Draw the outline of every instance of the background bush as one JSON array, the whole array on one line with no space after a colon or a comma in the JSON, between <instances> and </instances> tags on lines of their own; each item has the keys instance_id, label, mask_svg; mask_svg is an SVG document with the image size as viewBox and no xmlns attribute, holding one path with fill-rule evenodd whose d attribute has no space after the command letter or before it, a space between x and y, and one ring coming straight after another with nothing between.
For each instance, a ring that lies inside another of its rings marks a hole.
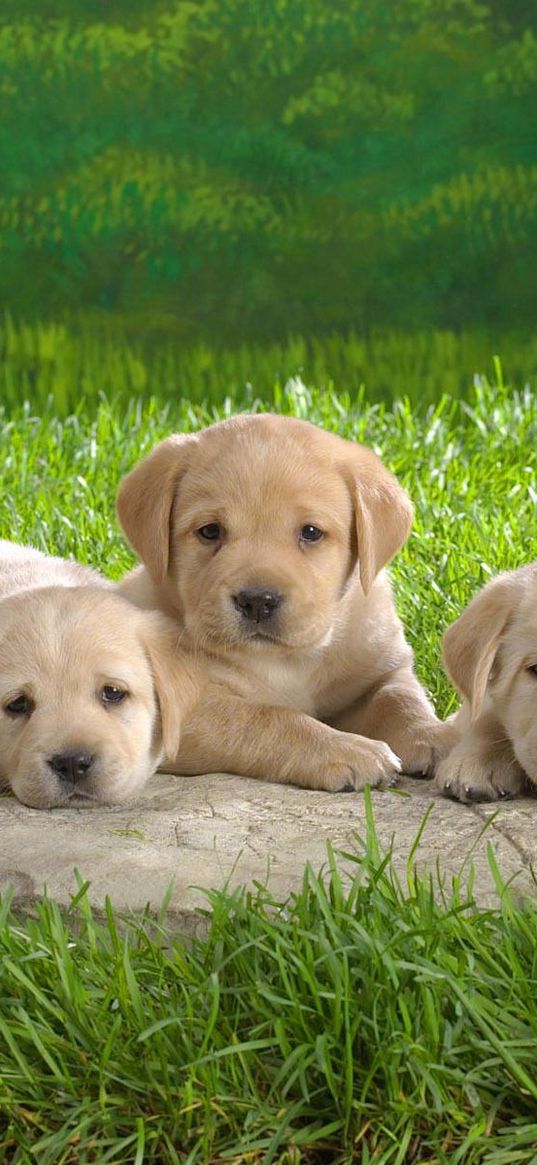
<instances>
[{"instance_id":1,"label":"background bush","mask_svg":"<svg viewBox=\"0 0 537 1165\"><path fill-rule=\"evenodd\" d=\"M262 0L114 0L4 0L0 17L0 303L18 316L61 316L73 309L121 316L133 332L157 329L194 342L274 341L290 333L368 332L373 328L409 329L478 327L492 334L533 326L537 270L531 254L537 215L537 138L532 114L537 94L537 40L534 14L524 0L404 0L387 6L375 0Z\"/></svg>"}]
</instances>

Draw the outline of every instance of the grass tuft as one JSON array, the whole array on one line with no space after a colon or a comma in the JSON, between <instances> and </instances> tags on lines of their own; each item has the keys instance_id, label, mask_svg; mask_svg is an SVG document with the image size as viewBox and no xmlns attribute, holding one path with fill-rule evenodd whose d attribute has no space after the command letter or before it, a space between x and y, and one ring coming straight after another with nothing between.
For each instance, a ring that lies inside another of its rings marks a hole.
<instances>
[{"instance_id":1,"label":"grass tuft","mask_svg":"<svg viewBox=\"0 0 537 1165\"><path fill-rule=\"evenodd\" d=\"M281 903L265 889L208 892L207 935L186 946L173 937L164 918L120 919L108 902L104 921L94 916L84 882L65 917L50 898L37 905L34 918L20 923L5 897L0 905L0 1154L12 1163L151 1162L335 1165L360 1161L386 1165L420 1162L508 1165L530 1161L537 1138L537 1088L534 1069L537 1040L537 910L534 903L518 905L495 867L501 893L498 910L478 911L462 877L441 888L409 858L406 885L397 877L390 854L380 852L369 799L367 836L352 853L328 852L324 871L305 870L301 891Z\"/></svg>"}]
</instances>

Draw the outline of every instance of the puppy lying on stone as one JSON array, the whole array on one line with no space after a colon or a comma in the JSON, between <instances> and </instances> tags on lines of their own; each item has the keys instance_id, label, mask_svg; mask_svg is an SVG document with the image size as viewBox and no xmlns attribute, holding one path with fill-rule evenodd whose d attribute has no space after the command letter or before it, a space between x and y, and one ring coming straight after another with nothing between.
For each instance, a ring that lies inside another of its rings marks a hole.
<instances>
[{"instance_id":1,"label":"puppy lying on stone","mask_svg":"<svg viewBox=\"0 0 537 1165\"><path fill-rule=\"evenodd\" d=\"M176 756L180 743L181 727L192 711L199 691L193 668L177 649L177 628L162 615L140 611L94 570L74 563L48 557L35 550L0 540L0 785L11 789L22 802L35 808L125 801L136 794L166 755Z\"/></svg>"},{"instance_id":2,"label":"puppy lying on stone","mask_svg":"<svg viewBox=\"0 0 537 1165\"><path fill-rule=\"evenodd\" d=\"M392 782L400 771L430 775L442 729L414 673L412 653L397 615L385 566L409 536L413 508L403 488L372 451L297 419L272 415L243 415L216 424L199 433L169 437L126 477L119 490L118 511L123 530L143 563L120 583L123 593L144 608L160 608L176 621L183 643L203 660L210 682L203 706L189 721L172 768L185 774L222 770L317 789L344 791Z\"/></svg>"},{"instance_id":3,"label":"puppy lying on stone","mask_svg":"<svg viewBox=\"0 0 537 1165\"><path fill-rule=\"evenodd\" d=\"M475 597L444 636L444 657L448 674L464 699L461 709L451 720L450 728L458 741L439 766L436 779L438 787L443 794L465 802L484 801L515 797L523 791L525 784L537 785L537 562L495 578Z\"/></svg>"}]
</instances>

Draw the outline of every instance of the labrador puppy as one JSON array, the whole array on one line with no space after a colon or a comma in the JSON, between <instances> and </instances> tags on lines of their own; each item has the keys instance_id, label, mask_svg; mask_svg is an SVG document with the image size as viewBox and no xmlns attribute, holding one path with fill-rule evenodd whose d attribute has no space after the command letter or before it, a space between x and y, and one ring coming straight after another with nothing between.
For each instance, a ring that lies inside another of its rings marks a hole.
<instances>
[{"instance_id":1,"label":"labrador puppy","mask_svg":"<svg viewBox=\"0 0 537 1165\"><path fill-rule=\"evenodd\" d=\"M13 791L20 801L35 808L121 802L137 794L167 752L173 757L178 752L182 722L191 714L198 691L193 669L177 650L177 628L162 615L140 611L122 597L114 586L88 567L43 555L39 551L0 541L0 785Z\"/></svg>"},{"instance_id":2,"label":"labrador puppy","mask_svg":"<svg viewBox=\"0 0 537 1165\"><path fill-rule=\"evenodd\" d=\"M123 593L142 607L159 608L177 621L183 644L203 657L209 680L202 709L188 723L173 768L184 775L219 770L316 789L346 791L393 782L401 769L414 774L430 774L441 727L413 671L413 659L394 606L386 565L409 535L413 507L402 487L373 452L301 420L270 415L241 415L190 435L174 435L163 442L121 482L117 513L128 540L143 563L119 584Z\"/></svg>"},{"instance_id":3,"label":"labrador puppy","mask_svg":"<svg viewBox=\"0 0 537 1165\"><path fill-rule=\"evenodd\" d=\"M537 785L537 562L496 577L475 597L444 636L444 658L448 674L464 699L461 709L451 721L457 742L438 768L436 779L439 790L445 795L466 803L517 797L527 785Z\"/></svg>"}]
</instances>

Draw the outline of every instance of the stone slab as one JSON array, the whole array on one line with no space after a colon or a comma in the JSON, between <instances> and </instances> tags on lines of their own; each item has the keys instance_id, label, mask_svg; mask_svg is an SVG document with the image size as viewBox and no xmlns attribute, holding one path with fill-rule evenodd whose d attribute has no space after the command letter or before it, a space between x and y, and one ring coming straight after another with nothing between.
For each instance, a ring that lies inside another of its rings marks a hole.
<instances>
[{"instance_id":1,"label":"stone slab","mask_svg":"<svg viewBox=\"0 0 537 1165\"><path fill-rule=\"evenodd\" d=\"M24 807L12 797L0 797L0 890L11 884L16 906L27 910L46 889L64 907L76 890L75 867L91 884L90 897L96 908L101 909L108 894L117 910L138 911L149 905L156 911L173 882L170 911L179 928L191 933L200 923L195 909L206 904L204 889L263 881L280 900L299 888L306 861L318 870L326 861L326 843L330 840L336 849L357 851L356 836L366 836L365 805L361 795L314 792L221 774L187 778L157 774L137 803L126 806L38 811ZM531 872L532 862L537 868L537 800L526 799L498 806L463 806L438 797L431 782L405 779L398 790L372 793L378 838L383 849L393 844L395 862L402 874L425 811L433 806L416 856L421 868L440 869L448 881L474 863L476 896L484 906L497 900L485 847L491 842L504 878L513 880L521 895L537 893Z\"/></svg>"}]
</instances>

